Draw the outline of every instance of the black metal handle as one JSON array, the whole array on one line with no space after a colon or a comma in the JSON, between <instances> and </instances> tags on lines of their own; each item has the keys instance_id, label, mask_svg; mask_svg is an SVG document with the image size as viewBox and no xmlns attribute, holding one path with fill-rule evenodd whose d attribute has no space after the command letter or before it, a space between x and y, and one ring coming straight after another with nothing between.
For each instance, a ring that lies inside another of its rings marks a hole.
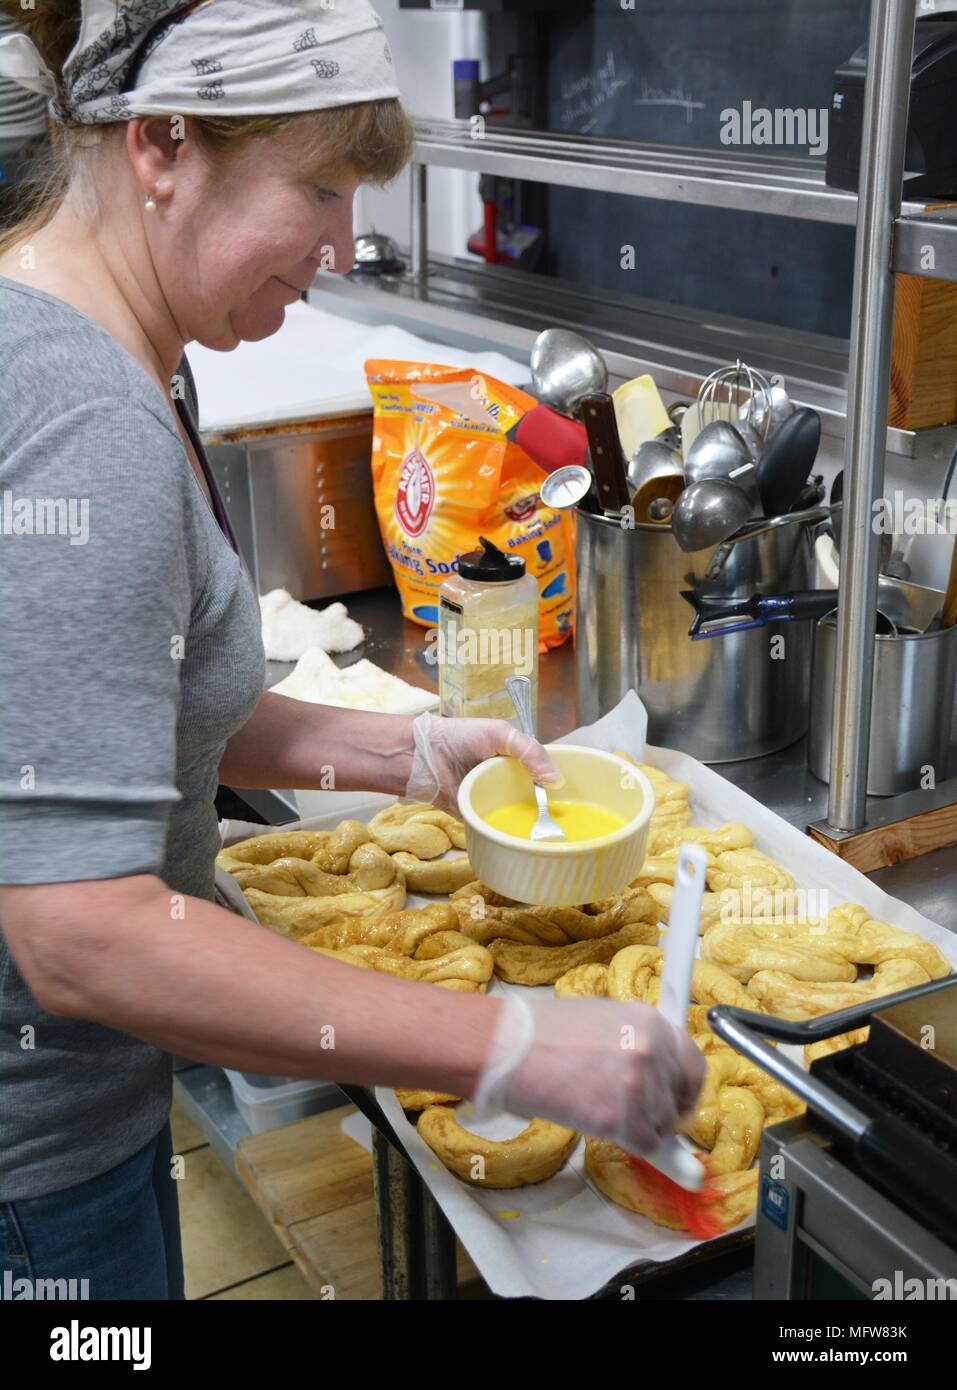
<instances>
[{"instance_id":1,"label":"black metal handle","mask_svg":"<svg viewBox=\"0 0 957 1390\"><path fill-rule=\"evenodd\" d=\"M878 997L833 1013L798 1022L784 1020L726 1005L712 1006L707 1015L709 1023L718 1036L725 1037L723 1026L725 1020L730 1020L759 1037L766 1037L797 1045L817 1042L868 1023L875 1012L947 988L957 988L957 973L894 993Z\"/></svg>"}]
</instances>

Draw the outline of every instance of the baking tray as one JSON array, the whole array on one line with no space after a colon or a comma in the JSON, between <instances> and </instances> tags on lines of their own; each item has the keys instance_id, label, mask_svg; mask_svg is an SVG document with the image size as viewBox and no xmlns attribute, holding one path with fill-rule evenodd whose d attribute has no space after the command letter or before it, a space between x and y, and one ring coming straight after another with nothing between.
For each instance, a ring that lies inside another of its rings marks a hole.
<instances>
[{"instance_id":1,"label":"baking tray","mask_svg":"<svg viewBox=\"0 0 957 1390\"><path fill-rule=\"evenodd\" d=\"M377 1087L375 1094L383 1113L490 1288L501 1296L529 1296L547 1299L582 1299L605 1294L613 1283L643 1282L654 1273L677 1272L723 1255L752 1239L753 1217L724 1236L705 1243L661 1227L610 1202L592 1186L583 1171L583 1140L560 1172L546 1183L506 1192L476 1189L463 1184L442 1166L407 1119L390 1088ZM934 941L957 968L957 940L954 935L890 895L709 767L679 752L645 745L645 710L632 691L615 710L594 725L568 734L564 740L613 750L622 749L689 784L694 823L714 826L731 820L743 821L754 832L756 846L791 870L800 886L826 892L829 907L845 901L860 902L873 917ZM283 828L332 828L345 813L363 819L362 805L353 795L347 812L337 808ZM504 1137L521 1129L527 1121L514 1117L499 1117L481 1128L489 1137ZM490 993L524 988L493 981ZM410 894L408 906L420 906L429 899ZM263 833L263 826L250 826L247 833ZM371 814L382 806L378 796ZM468 1125L464 1106L459 1117Z\"/></svg>"}]
</instances>

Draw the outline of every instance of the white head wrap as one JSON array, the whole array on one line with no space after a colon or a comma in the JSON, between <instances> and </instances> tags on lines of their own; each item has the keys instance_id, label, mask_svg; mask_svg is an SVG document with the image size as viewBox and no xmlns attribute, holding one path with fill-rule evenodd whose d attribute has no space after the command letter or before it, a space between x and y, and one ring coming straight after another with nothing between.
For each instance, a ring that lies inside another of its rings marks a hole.
<instances>
[{"instance_id":1,"label":"white head wrap","mask_svg":"<svg viewBox=\"0 0 957 1390\"><path fill-rule=\"evenodd\" d=\"M301 112L399 96L390 51L378 16L366 0L83 0L79 37L65 62L59 84L26 33L0 38L0 75L49 98L51 115L60 122L103 123L161 114L236 116Z\"/></svg>"}]
</instances>

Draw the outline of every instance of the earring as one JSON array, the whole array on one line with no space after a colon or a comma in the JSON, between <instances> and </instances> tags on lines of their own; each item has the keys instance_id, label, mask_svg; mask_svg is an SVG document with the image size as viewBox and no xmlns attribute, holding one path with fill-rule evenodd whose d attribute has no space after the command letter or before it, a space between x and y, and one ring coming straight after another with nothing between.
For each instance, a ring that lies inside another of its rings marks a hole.
<instances>
[{"instance_id":1,"label":"earring","mask_svg":"<svg viewBox=\"0 0 957 1390\"><path fill-rule=\"evenodd\" d=\"M144 202L144 208L147 210L154 210L156 206L152 193L147 193Z\"/></svg>"}]
</instances>

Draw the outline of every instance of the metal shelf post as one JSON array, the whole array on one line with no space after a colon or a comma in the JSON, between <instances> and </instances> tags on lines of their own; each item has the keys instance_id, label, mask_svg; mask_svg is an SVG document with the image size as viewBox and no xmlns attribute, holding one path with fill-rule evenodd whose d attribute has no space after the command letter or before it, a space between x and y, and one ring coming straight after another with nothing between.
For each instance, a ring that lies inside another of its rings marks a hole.
<instances>
[{"instance_id":1,"label":"metal shelf post","mask_svg":"<svg viewBox=\"0 0 957 1390\"><path fill-rule=\"evenodd\" d=\"M843 533L837 621L837 652L828 822L837 830L858 830L864 825L871 715L879 542L874 528L875 503L883 494L895 280L892 257L894 226L900 212L916 0L871 0L853 287L852 328L848 381Z\"/></svg>"},{"instance_id":2,"label":"metal shelf post","mask_svg":"<svg viewBox=\"0 0 957 1390\"><path fill-rule=\"evenodd\" d=\"M413 162L410 167L411 198L410 213L410 240L411 274L416 280L425 281L428 271L428 166L423 163Z\"/></svg>"}]
</instances>

